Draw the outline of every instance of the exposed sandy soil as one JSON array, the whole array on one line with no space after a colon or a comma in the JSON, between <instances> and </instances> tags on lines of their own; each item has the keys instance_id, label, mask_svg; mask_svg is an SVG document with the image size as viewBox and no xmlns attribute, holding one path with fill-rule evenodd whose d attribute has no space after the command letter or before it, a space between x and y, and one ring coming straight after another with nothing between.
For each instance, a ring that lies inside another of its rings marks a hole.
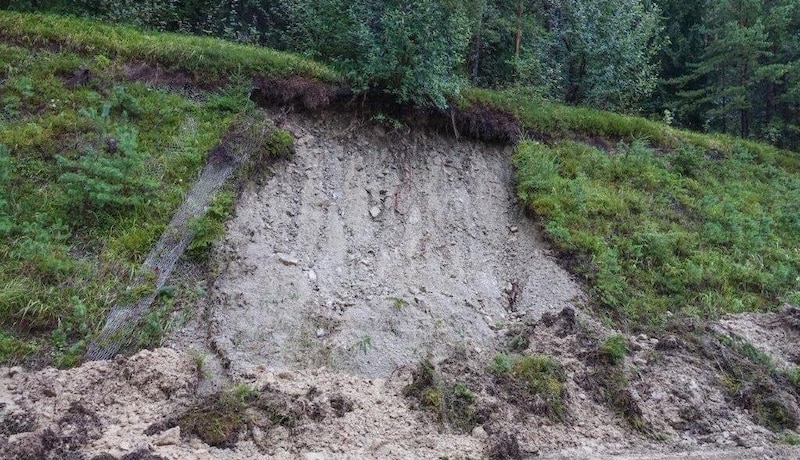
<instances>
[{"instance_id":1,"label":"exposed sandy soil","mask_svg":"<svg viewBox=\"0 0 800 460\"><path fill-rule=\"evenodd\" d=\"M730 316L718 322L722 332L737 334L753 344L758 344L758 348L770 355L777 365L784 368L793 365L800 365L800 310L789 307L780 313L758 314L743 314Z\"/></svg>"},{"instance_id":2,"label":"exposed sandy soil","mask_svg":"<svg viewBox=\"0 0 800 460\"><path fill-rule=\"evenodd\" d=\"M218 258L223 268L214 288L213 339L218 350L231 362L235 372L246 372L247 367L298 368L323 365L360 375L387 378L397 367L415 363L425 356L443 358L459 348L478 354L495 350L496 331L515 318L559 310L581 296L578 286L546 253L533 224L515 203L509 150L422 134L405 137L347 133L348 125L341 120L317 121L291 118L284 125L298 137L296 154L292 161L277 165L275 172L262 186L249 188L241 198Z\"/></svg>"},{"instance_id":3,"label":"exposed sandy soil","mask_svg":"<svg viewBox=\"0 0 800 460\"><path fill-rule=\"evenodd\" d=\"M628 337L631 352L621 366L630 382L629 402L639 413L646 429L637 430L599 397L595 383L597 343L612 332L584 311L580 287L549 255L532 222L515 203L508 150L421 133L397 136L329 116L316 120L272 114L297 137L297 155L246 187L215 258L219 268L195 321L173 335L167 347L66 370L0 369L0 458L146 459L355 458L501 458L602 459L800 459L800 450L779 443L783 435L757 425L749 412L735 405L723 391L718 364L689 352L679 336ZM555 422L510 396L487 369L515 335L526 338L526 352L553 355L566 373L566 422ZM415 409L415 403L402 394L418 361L431 357L444 378L466 384L474 394L481 425L469 434L444 425L429 411ZM210 446L185 429L183 414L206 404L211 393L243 383L271 404L251 405L245 412L246 423L227 448ZM786 315L736 315L718 322L712 329L742 336L782 365L797 362L800 328L786 322ZM292 414L292 424L276 422L274 405Z\"/></svg>"}]
</instances>

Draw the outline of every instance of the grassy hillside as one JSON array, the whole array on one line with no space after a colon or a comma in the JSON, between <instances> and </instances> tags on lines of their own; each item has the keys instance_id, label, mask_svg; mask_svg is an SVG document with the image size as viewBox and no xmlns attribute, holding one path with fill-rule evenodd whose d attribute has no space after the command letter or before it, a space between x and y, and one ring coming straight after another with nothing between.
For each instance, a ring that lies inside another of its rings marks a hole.
<instances>
[{"instance_id":1,"label":"grassy hillside","mask_svg":"<svg viewBox=\"0 0 800 460\"><path fill-rule=\"evenodd\" d=\"M771 146L724 135L710 135L681 130L646 119L527 98L512 91L472 90L465 94L463 106L486 105L512 113L530 135L547 141L524 140L518 144L514 161L519 196L541 222L545 235L562 257L562 263L586 282L598 311L616 325L635 330L660 326L675 315L716 318L725 313L774 309L785 303L800 304L800 153L780 150Z\"/></svg>"},{"instance_id":2,"label":"grassy hillside","mask_svg":"<svg viewBox=\"0 0 800 460\"><path fill-rule=\"evenodd\" d=\"M88 338L97 331L112 304L137 295L125 290L204 163L207 151L217 144L232 118L252 105L247 97L250 86L240 84L254 74L281 77L298 73L322 79L332 79L336 76L323 66L286 54L208 39L164 34L145 34L131 29L68 18L0 12L0 246L0 363L16 362L33 353L45 361L65 365L75 364ZM220 89L207 92L176 93L129 79L130 63L156 65L169 72L183 72L199 84L219 83ZM168 320L167 309L185 298L202 295L202 287L167 290L160 298L161 309L154 312L143 327L141 346L158 337ZM219 231L219 226L207 225L201 231Z\"/></svg>"},{"instance_id":3,"label":"grassy hillside","mask_svg":"<svg viewBox=\"0 0 800 460\"><path fill-rule=\"evenodd\" d=\"M723 154L684 144L668 152L657 152L640 142L620 143L612 153L569 140L549 145L529 141L520 143L514 161L517 171L519 195L543 221L545 234L575 272L587 279L593 298L609 316L636 328L661 324L674 314L714 318L724 313L771 309L785 302L800 302L800 181L799 170L782 168L778 161L761 160L751 151L739 147Z\"/></svg>"},{"instance_id":4,"label":"grassy hillside","mask_svg":"<svg viewBox=\"0 0 800 460\"><path fill-rule=\"evenodd\" d=\"M249 77L255 74L283 77L296 74L315 78L325 81L337 81L337 75L326 66L286 53L278 52L267 48L253 47L211 38L152 32L143 32L132 27L106 25L98 22L74 18L39 14L23 14L0 11L0 41L30 48L68 51L84 55L101 55L119 62L138 62L161 66L170 72L184 72L192 76L200 83L214 83L237 77Z\"/></svg>"},{"instance_id":5,"label":"grassy hillside","mask_svg":"<svg viewBox=\"0 0 800 460\"><path fill-rule=\"evenodd\" d=\"M71 18L0 12L0 240L0 363L17 362L33 354L59 364L72 365L112 304L131 295L125 288L202 166L206 152L218 142L230 120L251 105L247 97L254 76L281 78L298 75L331 84L340 80L329 68L285 53L211 39L140 31ZM520 197L532 209L567 265L585 280L599 310L618 323L635 328L659 325L671 315L715 316L728 311L771 309L785 301L800 302L800 162L796 154L745 141L677 130L654 121L532 99L518 93L467 89L457 107L490 107L513 115L528 134L544 141L522 140L514 157ZM131 64L146 65L174 76L193 91L176 92L131 80ZM181 299L203 294L201 290L189 287L165 292L141 345L164 328L164 312Z\"/></svg>"}]
</instances>

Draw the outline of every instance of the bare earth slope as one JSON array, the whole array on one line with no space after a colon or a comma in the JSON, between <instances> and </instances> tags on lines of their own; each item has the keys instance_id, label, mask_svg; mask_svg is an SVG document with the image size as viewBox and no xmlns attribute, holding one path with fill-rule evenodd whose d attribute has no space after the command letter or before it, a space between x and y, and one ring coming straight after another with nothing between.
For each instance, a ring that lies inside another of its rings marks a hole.
<instances>
[{"instance_id":1,"label":"bare earth slope","mask_svg":"<svg viewBox=\"0 0 800 460\"><path fill-rule=\"evenodd\" d=\"M516 204L508 150L422 134L412 136L348 135L346 122L289 119L286 127L299 138L294 160L281 164L263 186L251 188L242 196L221 251L223 268L215 287L217 297L212 313L216 345L238 372L256 365L285 368L327 365L360 375L388 377L397 366L415 363L426 356L445 357L455 349L492 351L497 332L509 318L560 310L579 296L579 287L547 254L530 219L526 218Z\"/></svg>"}]
</instances>

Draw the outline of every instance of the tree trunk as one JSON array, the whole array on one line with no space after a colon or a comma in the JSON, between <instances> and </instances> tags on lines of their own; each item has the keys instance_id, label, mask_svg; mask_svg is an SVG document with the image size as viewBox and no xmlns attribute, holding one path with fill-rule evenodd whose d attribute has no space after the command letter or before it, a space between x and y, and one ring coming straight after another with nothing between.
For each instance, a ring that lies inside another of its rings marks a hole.
<instances>
[{"instance_id":1,"label":"tree trunk","mask_svg":"<svg viewBox=\"0 0 800 460\"><path fill-rule=\"evenodd\" d=\"M479 73L482 42L483 11L481 10L478 21L477 29L473 37L474 48L473 51L471 75L472 84L477 87Z\"/></svg>"},{"instance_id":2,"label":"tree trunk","mask_svg":"<svg viewBox=\"0 0 800 460\"><path fill-rule=\"evenodd\" d=\"M746 109L742 109L740 112L741 138L748 138L750 130L749 121L749 111Z\"/></svg>"},{"instance_id":3,"label":"tree trunk","mask_svg":"<svg viewBox=\"0 0 800 460\"><path fill-rule=\"evenodd\" d=\"M515 57L518 61L519 59L521 45L522 31L523 0L519 0L518 5L516 17L517 20L516 25L515 48Z\"/></svg>"}]
</instances>

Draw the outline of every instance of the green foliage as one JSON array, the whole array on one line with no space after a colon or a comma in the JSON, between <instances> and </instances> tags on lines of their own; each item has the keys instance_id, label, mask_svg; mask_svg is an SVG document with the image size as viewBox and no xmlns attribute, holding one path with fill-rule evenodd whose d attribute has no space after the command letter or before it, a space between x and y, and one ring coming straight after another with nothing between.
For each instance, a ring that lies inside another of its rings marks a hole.
<instances>
[{"instance_id":1,"label":"green foliage","mask_svg":"<svg viewBox=\"0 0 800 460\"><path fill-rule=\"evenodd\" d=\"M554 33L554 55L562 58L558 63L564 98L567 102L585 104L600 108L614 110L635 110L654 90L657 76L653 58L660 48L659 36L661 31L659 10L653 3L645 1L589 0L566 0L551 13L554 17L552 23L559 24Z\"/></svg>"},{"instance_id":2,"label":"green foliage","mask_svg":"<svg viewBox=\"0 0 800 460\"><path fill-rule=\"evenodd\" d=\"M5 189L12 174L11 165L10 150L4 145L0 144L0 239L6 235L11 231L13 223L9 216L7 194Z\"/></svg>"},{"instance_id":3,"label":"green foliage","mask_svg":"<svg viewBox=\"0 0 800 460\"><path fill-rule=\"evenodd\" d=\"M403 310L404 308L408 306L408 301L401 297L395 296L391 297L390 298L390 299L392 303L392 308L395 310L399 312Z\"/></svg>"},{"instance_id":4,"label":"green foliage","mask_svg":"<svg viewBox=\"0 0 800 460\"><path fill-rule=\"evenodd\" d=\"M169 316L171 312L168 310L169 301L162 308L152 308L136 327L135 347L138 349L151 349L159 347L163 345L163 341L169 331L171 324ZM161 293L161 297L171 297L175 294Z\"/></svg>"},{"instance_id":5,"label":"green foliage","mask_svg":"<svg viewBox=\"0 0 800 460\"><path fill-rule=\"evenodd\" d=\"M289 131L277 129L270 133L263 147L264 156L283 158L289 158L294 152L294 137Z\"/></svg>"},{"instance_id":6,"label":"green foliage","mask_svg":"<svg viewBox=\"0 0 800 460\"><path fill-rule=\"evenodd\" d=\"M704 155L701 151L685 146L667 155L657 155L640 143L621 144L613 155L579 143L563 142L551 147L534 142L522 142L514 159L519 195L543 221L546 235L563 255L574 261L575 270L588 281L594 299L616 318L635 327L662 322L668 312L714 318L725 312L769 309L797 292L796 278L800 275L800 253L793 249L798 242L793 208L798 179L796 174L780 166L780 162L789 160L782 156L759 158L748 150L736 148L721 158Z\"/></svg>"},{"instance_id":7,"label":"green foliage","mask_svg":"<svg viewBox=\"0 0 800 460\"><path fill-rule=\"evenodd\" d=\"M505 374L511 372L511 362L509 357L505 354L498 354L495 358L493 363L490 368L490 372L499 375Z\"/></svg>"},{"instance_id":8,"label":"green foliage","mask_svg":"<svg viewBox=\"0 0 800 460\"><path fill-rule=\"evenodd\" d=\"M67 367L78 363L88 337L96 331L111 305L126 298L124 288L135 273L148 251L183 199L186 190L198 173L206 151L220 140L228 115L213 107L129 81L115 84L118 67L100 56L78 56L67 51L55 52L0 45L0 94L16 96L15 118L5 118L0 133L0 328L5 350L0 356L3 363L17 363L33 350L50 364ZM59 75L72 75L86 68L101 85L66 86ZM169 322L167 311L144 326L155 332ZM0 12L0 22L8 20L8 12ZM78 26L69 33L87 32Z\"/></svg>"},{"instance_id":9,"label":"green foliage","mask_svg":"<svg viewBox=\"0 0 800 460\"><path fill-rule=\"evenodd\" d=\"M520 358L512 364L511 376L524 384L529 394L539 396L544 402L545 414L552 419L563 422L566 418L566 406L565 402L566 392L566 375L560 364L551 357L542 355L534 355Z\"/></svg>"},{"instance_id":10,"label":"green foliage","mask_svg":"<svg viewBox=\"0 0 800 460\"><path fill-rule=\"evenodd\" d=\"M177 420L182 432L197 435L202 441L211 446L218 447L227 447L233 445L238 437L239 431L244 428L248 420L246 413L249 391L238 387L212 395L200 404L195 405Z\"/></svg>"},{"instance_id":11,"label":"green foliage","mask_svg":"<svg viewBox=\"0 0 800 460\"><path fill-rule=\"evenodd\" d=\"M648 432L649 428L642 417L642 413L631 393L629 380L624 367L620 364L614 365L607 363L603 363L593 369L589 377L590 384L598 399L606 404L627 421L632 427L641 432Z\"/></svg>"},{"instance_id":12,"label":"green foliage","mask_svg":"<svg viewBox=\"0 0 800 460\"><path fill-rule=\"evenodd\" d=\"M554 358L544 355L509 356L502 354L495 357L494 363L489 369L498 379L513 400L539 414L559 422L566 422L566 373L561 365Z\"/></svg>"},{"instance_id":13,"label":"green foliage","mask_svg":"<svg viewBox=\"0 0 800 460\"><path fill-rule=\"evenodd\" d=\"M95 55L102 54L111 59L132 60L160 65L169 70L185 72L203 82L216 82L237 74L263 74L277 77L298 74L327 81L336 81L338 77L336 73L324 66L290 54L259 47L253 47L207 38L155 32L144 33L134 28L117 26L102 25L96 21L42 14L23 14L0 10L0 35L6 42L43 45L49 44L58 45L75 52Z\"/></svg>"},{"instance_id":14,"label":"green foliage","mask_svg":"<svg viewBox=\"0 0 800 460\"><path fill-rule=\"evenodd\" d=\"M601 345L599 349L600 354L612 365L622 364L628 352L628 346L626 338L622 335L616 334L608 337Z\"/></svg>"},{"instance_id":15,"label":"green foliage","mask_svg":"<svg viewBox=\"0 0 800 460\"><path fill-rule=\"evenodd\" d=\"M192 240L187 249L188 254L192 257L200 259L205 259L209 254L212 247L224 233L224 223L233 210L235 197L231 191L222 191L215 196L205 215L190 222L189 227L192 234Z\"/></svg>"},{"instance_id":16,"label":"green foliage","mask_svg":"<svg viewBox=\"0 0 800 460\"><path fill-rule=\"evenodd\" d=\"M793 432L788 432L781 439L781 443L792 446L800 446L800 435Z\"/></svg>"},{"instance_id":17,"label":"green foliage","mask_svg":"<svg viewBox=\"0 0 800 460\"><path fill-rule=\"evenodd\" d=\"M544 411L547 416L554 420L561 422L565 421L567 416L567 408L565 400L567 394L566 381L566 374L560 364L550 356L537 355L523 357L513 362L511 369L511 376L524 384L529 394L537 396L544 400Z\"/></svg>"},{"instance_id":18,"label":"green foliage","mask_svg":"<svg viewBox=\"0 0 800 460\"><path fill-rule=\"evenodd\" d=\"M137 130L120 128L105 140L106 147L103 151L90 146L77 160L71 160L61 155L56 156L59 163L65 171L58 179L63 188L70 207L75 211L69 215L74 216L76 225L107 221L111 217L119 216L131 209L141 208L147 204L158 184L145 173L147 154L138 151ZM104 108L103 116L107 118L107 112Z\"/></svg>"},{"instance_id":19,"label":"green foliage","mask_svg":"<svg viewBox=\"0 0 800 460\"><path fill-rule=\"evenodd\" d=\"M3 331L0 331L0 362L15 364L20 362L30 355L36 352L38 348L35 343L23 340Z\"/></svg>"},{"instance_id":20,"label":"green foliage","mask_svg":"<svg viewBox=\"0 0 800 460\"><path fill-rule=\"evenodd\" d=\"M235 114L247 111L253 109L255 105L250 99L249 94L251 89L250 85L241 83L229 85L222 90L211 94L208 99L208 104L209 108L213 108L223 112Z\"/></svg>"},{"instance_id":21,"label":"green foliage","mask_svg":"<svg viewBox=\"0 0 800 460\"><path fill-rule=\"evenodd\" d=\"M298 50L305 50L312 57L331 62L358 88L378 88L396 96L399 101L442 108L447 107L447 98L458 93L462 83L457 71L469 38L469 23L463 5L458 2L425 0L374 2L366 1L348 2L340 0L290 2L287 6L292 22L296 25L289 35L289 46Z\"/></svg>"},{"instance_id":22,"label":"green foliage","mask_svg":"<svg viewBox=\"0 0 800 460\"><path fill-rule=\"evenodd\" d=\"M419 403L419 408L428 410L438 415L440 421L456 428L463 432L468 433L477 425L476 396L464 383L458 382L449 384L439 375L431 362L424 359L412 373L412 382L403 389L403 394L407 397L415 399Z\"/></svg>"},{"instance_id":23,"label":"green foliage","mask_svg":"<svg viewBox=\"0 0 800 460\"><path fill-rule=\"evenodd\" d=\"M359 351L365 355L368 353L371 348L373 348L372 337L367 334L361 334L355 342L351 345L350 350L355 351Z\"/></svg>"},{"instance_id":24,"label":"green foliage","mask_svg":"<svg viewBox=\"0 0 800 460\"><path fill-rule=\"evenodd\" d=\"M800 390L800 367L796 366L791 366L785 373L786 377L790 384L794 386L798 390Z\"/></svg>"},{"instance_id":25,"label":"green foliage","mask_svg":"<svg viewBox=\"0 0 800 460\"><path fill-rule=\"evenodd\" d=\"M470 432L477 424L476 419L475 396L464 383L457 383L450 387L445 389L442 400L441 409L445 419L453 426L466 433Z\"/></svg>"},{"instance_id":26,"label":"green foliage","mask_svg":"<svg viewBox=\"0 0 800 460\"><path fill-rule=\"evenodd\" d=\"M799 138L796 120L797 110L794 104L800 85L800 39L795 32L800 24L800 9L794 0L781 0L770 2L742 1L729 1L709 2L696 0L687 5L666 6L671 25L678 28L665 70L665 90L675 93L677 88L678 97L662 96L677 112L679 121L692 128L734 133L743 137L757 137L778 145L797 148Z\"/></svg>"},{"instance_id":27,"label":"green foliage","mask_svg":"<svg viewBox=\"0 0 800 460\"><path fill-rule=\"evenodd\" d=\"M408 101L421 105L429 102L440 108L447 106L447 97L458 93L461 83L454 71L459 64L468 39L468 31L466 19L457 2L438 2L430 0L416 0L409 2L394 2L394 7L384 12L382 19L383 34L378 37L379 48L372 52L379 57L367 66L365 74L366 82L377 82L399 97L401 102Z\"/></svg>"}]
</instances>

